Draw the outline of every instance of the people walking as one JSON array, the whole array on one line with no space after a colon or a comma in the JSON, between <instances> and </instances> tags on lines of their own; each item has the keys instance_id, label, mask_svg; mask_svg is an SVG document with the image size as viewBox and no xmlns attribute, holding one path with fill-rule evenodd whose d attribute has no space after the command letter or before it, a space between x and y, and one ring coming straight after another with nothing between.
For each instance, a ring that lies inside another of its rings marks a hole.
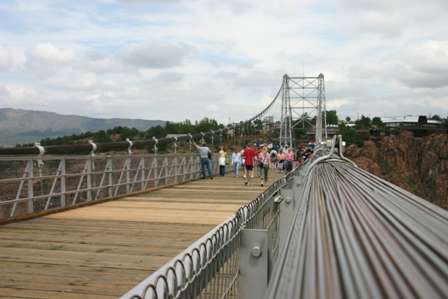
<instances>
[{"instance_id":1,"label":"people walking","mask_svg":"<svg viewBox=\"0 0 448 299\"><path fill-rule=\"evenodd\" d=\"M218 162L219 164L219 170L220 176L224 176L225 175L226 161L226 154L227 154L222 146L221 147L219 153L218 152L219 156Z\"/></svg>"},{"instance_id":2,"label":"people walking","mask_svg":"<svg viewBox=\"0 0 448 299\"><path fill-rule=\"evenodd\" d=\"M254 177L254 174L253 169L254 165L255 151L248 145L246 145L244 150L243 153L245 168L244 177L246 187L249 183L249 179Z\"/></svg>"},{"instance_id":3,"label":"people walking","mask_svg":"<svg viewBox=\"0 0 448 299\"><path fill-rule=\"evenodd\" d=\"M271 149L270 153L271 159L271 165L273 165L273 167L277 168L277 151L275 149Z\"/></svg>"},{"instance_id":4,"label":"people walking","mask_svg":"<svg viewBox=\"0 0 448 299\"><path fill-rule=\"evenodd\" d=\"M193 143L196 148L198 149L200 157L200 161L201 169L203 177L201 178L205 179L206 178L206 174L205 170L207 169L208 174L210 179L213 179L210 162L211 152L209 148L207 147L205 143L202 143L201 146L200 146L195 143Z\"/></svg>"},{"instance_id":5,"label":"people walking","mask_svg":"<svg viewBox=\"0 0 448 299\"><path fill-rule=\"evenodd\" d=\"M260 146L257 146L255 150L254 164L254 168L255 176L257 177L261 177L262 175L260 169L262 168L258 167L260 163L258 159L259 152L260 154L262 149Z\"/></svg>"},{"instance_id":6,"label":"people walking","mask_svg":"<svg viewBox=\"0 0 448 299\"><path fill-rule=\"evenodd\" d=\"M288 172L292 171L294 158L294 152L292 148L293 147L289 147L286 156L286 162L285 171Z\"/></svg>"},{"instance_id":7,"label":"people walking","mask_svg":"<svg viewBox=\"0 0 448 299\"><path fill-rule=\"evenodd\" d=\"M278 161L277 165L280 172L285 169L285 162L286 156L282 149L280 149L277 155L277 161Z\"/></svg>"},{"instance_id":8,"label":"people walking","mask_svg":"<svg viewBox=\"0 0 448 299\"><path fill-rule=\"evenodd\" d=\"M268 179L268 172L271 165L271 159L270 155L267 151L267 147L263 147L258 155L257 159L258 161L258 167L260 170L261 186L264 186Z\"/></svg>"},{"instance_id":9,"label":"people walking","mask_svg":"<svg viewBox=\"0 0 448 299\"><path fill-rule=\"evenodd\" d=\"M239 171L242 163L242 159L240 151L238 151L235 149L234 148L231 159L232 161L233 173L235 177L238 177L239 175Z\"/></svg>"}]
</instances>

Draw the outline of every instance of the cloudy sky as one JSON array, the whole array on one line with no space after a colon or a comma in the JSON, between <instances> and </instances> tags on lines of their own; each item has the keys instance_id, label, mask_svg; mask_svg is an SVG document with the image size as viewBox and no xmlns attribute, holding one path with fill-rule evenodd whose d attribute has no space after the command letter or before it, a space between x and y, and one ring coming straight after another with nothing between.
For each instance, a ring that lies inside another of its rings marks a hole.
<instances>
[{"instance_id":1,"label":"cloudy sky","mask_svg":"<svg viewBox=\"0 0 448 299\"><path fill-rule=\"evenodd\" d=\"M270 101L281 84L282 74L315 76L324 72L326 79L328 108L337 109L340 115L355 117L359 114L389 116L409 114L448 114L448 0L274 0L90 0L66 1L24 0L18 1L0 0L0 107L22 108L96 117L116 117L177 120L213 117L226 122L246 119L260 110Z\"/></svg>"}]
</instances>

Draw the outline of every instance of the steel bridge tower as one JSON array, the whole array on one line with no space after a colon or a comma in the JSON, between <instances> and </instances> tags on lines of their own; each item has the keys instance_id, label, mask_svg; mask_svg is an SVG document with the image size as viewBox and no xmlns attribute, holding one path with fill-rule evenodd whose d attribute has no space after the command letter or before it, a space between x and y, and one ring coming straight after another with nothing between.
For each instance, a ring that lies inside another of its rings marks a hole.
<instances>
[{"instance_id":1,"label":"steel bridge tower","mask_svg":"<svg viewBox=\"0 0 448 299\"><path fill-rule=\"evenodd\" d=\"M298 126L304 127L311 124L312 117L315 117L315 142L318 143L327 138L326 119L326 110L325 91L324 76L321 72L317 77L291 77L286 74L283 76L282 89L281 121L280 134L280 145L293 145L293 129Z\"/></svg>"}]
</instances>

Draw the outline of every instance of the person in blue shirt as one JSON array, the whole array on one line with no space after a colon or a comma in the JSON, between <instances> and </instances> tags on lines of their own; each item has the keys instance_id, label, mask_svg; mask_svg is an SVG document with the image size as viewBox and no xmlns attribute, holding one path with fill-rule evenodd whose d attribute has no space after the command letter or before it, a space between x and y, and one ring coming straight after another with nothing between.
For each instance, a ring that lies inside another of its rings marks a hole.
<instances>
[{"instance_id":1,"label":"person in blue shirt","mask_svg":"<svg viewBox=\"0 0 448 299\"><path fill-rule=\"evenodd\" d=\"M205 179L206 177L205 169L207 169L208 174L211 180L213 177L211 170L210 160L209 156L211 155L211 151L210 150L206 145L205 143L201 144L201 146L200 146L195 143L193 143L196 148L198 149L200 157L200 161L201 169L203 176L202 178Z\"/></svg>"}]
</instances>

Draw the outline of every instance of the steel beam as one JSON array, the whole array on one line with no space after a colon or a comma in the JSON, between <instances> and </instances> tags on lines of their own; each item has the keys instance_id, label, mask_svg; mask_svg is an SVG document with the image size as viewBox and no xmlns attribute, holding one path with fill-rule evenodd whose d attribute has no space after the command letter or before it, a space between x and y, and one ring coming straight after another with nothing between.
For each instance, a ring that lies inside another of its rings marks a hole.
<instances>
[{"instance_id":1,"label":"steel beam","mask_svg":"<svg viewBox=\"0 0 448 299\"><path fill-rule=\"evenodd\" d=\"M266 291L268 280L268 247L268 230L264 229L243 229L241 233L241 245L239 252L240 258L239 294L241 299L258 299L262 297Z\"/></svg>"}]
</instances>

